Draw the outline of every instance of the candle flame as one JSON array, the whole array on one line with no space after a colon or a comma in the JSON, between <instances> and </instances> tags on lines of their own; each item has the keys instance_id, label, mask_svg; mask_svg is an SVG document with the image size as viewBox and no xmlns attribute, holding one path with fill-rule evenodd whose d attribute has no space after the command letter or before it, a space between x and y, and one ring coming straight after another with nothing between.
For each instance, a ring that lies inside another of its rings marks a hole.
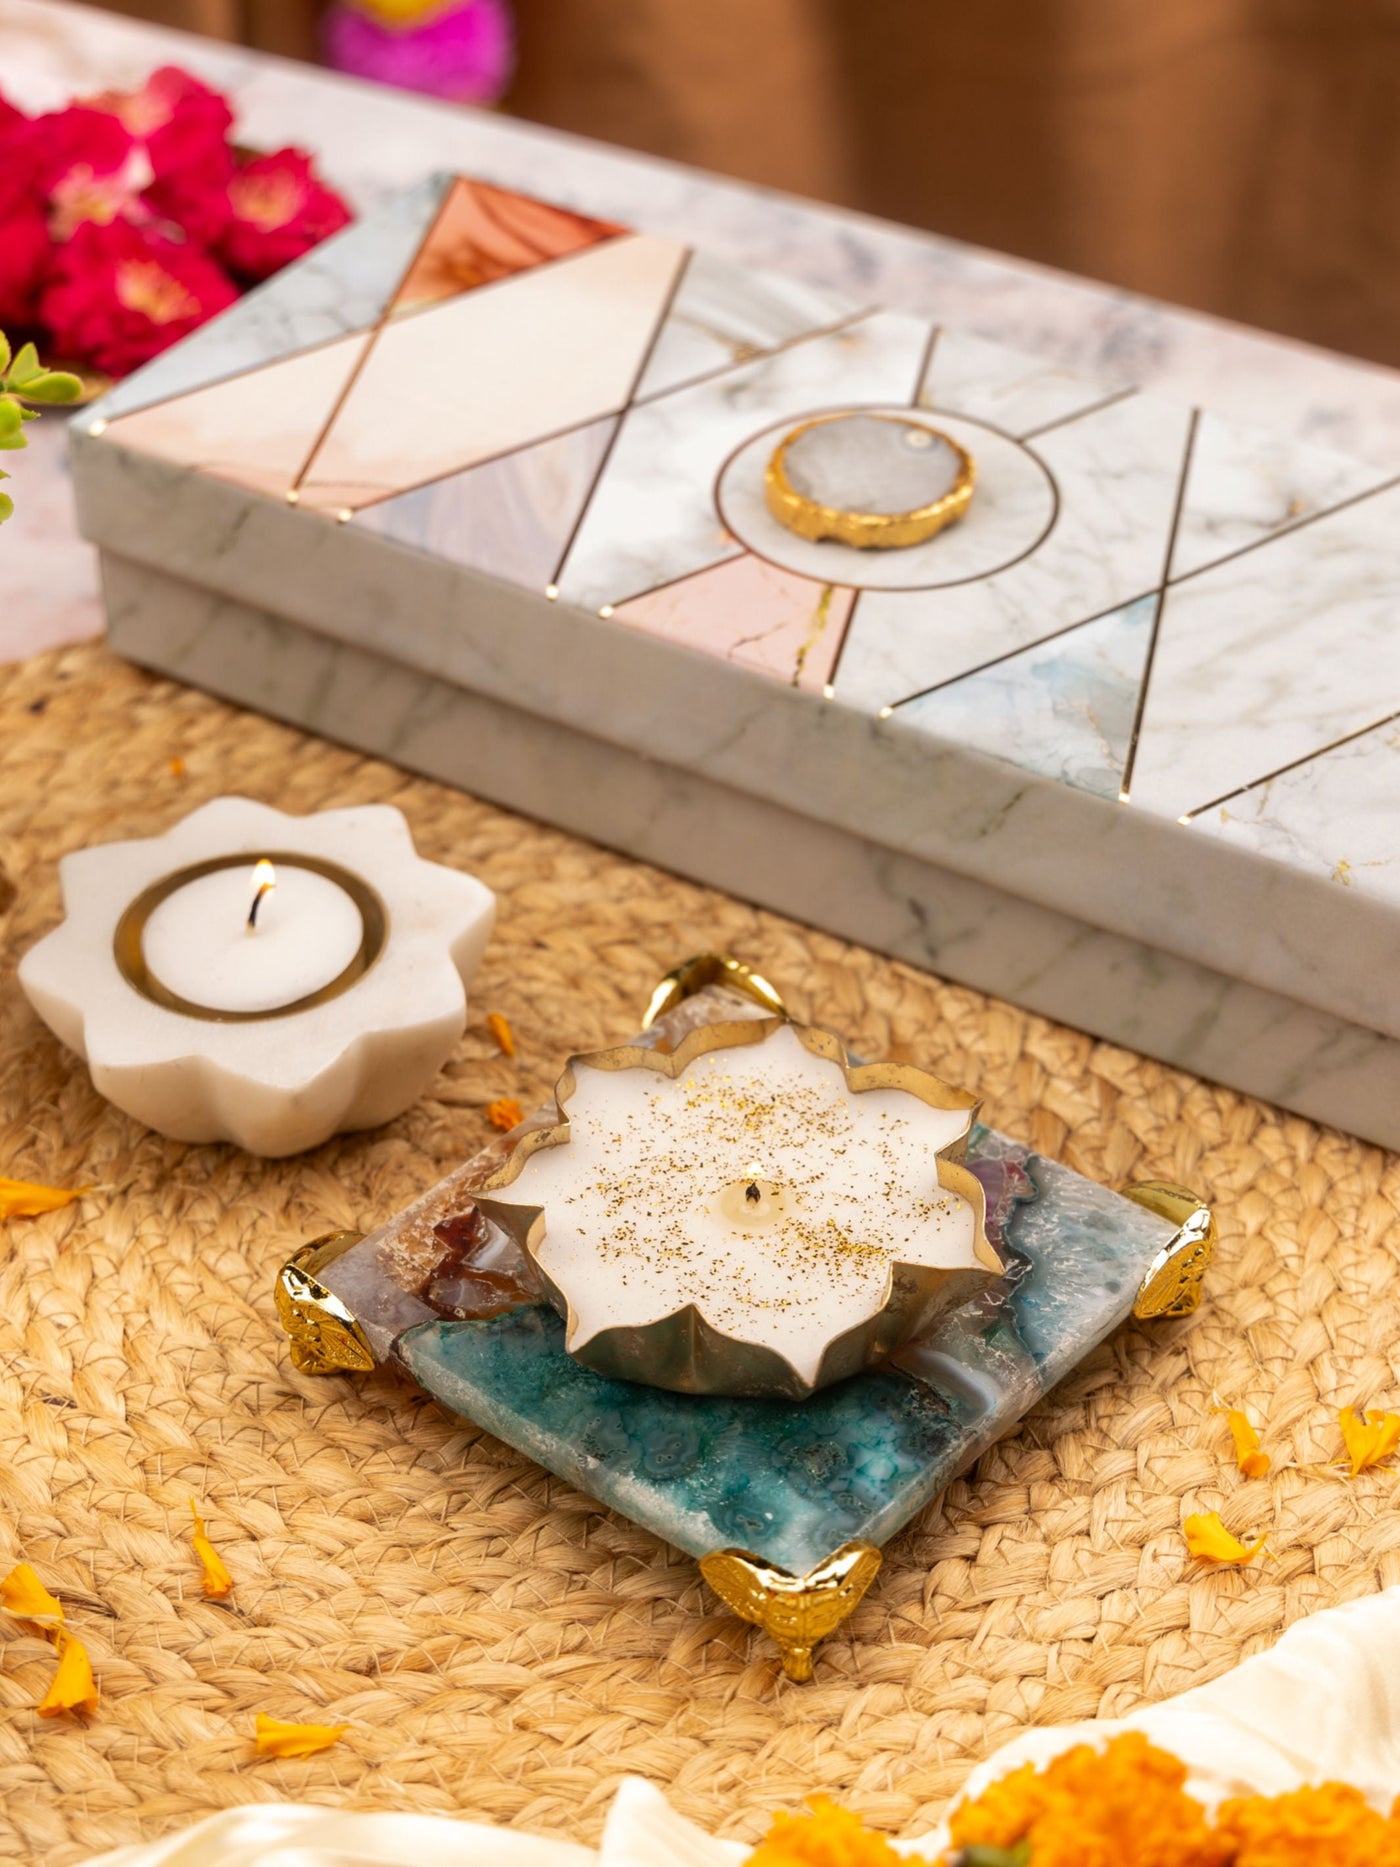
<instances>
[{"instance_id":1,"label":"candle flame","mask_svg":"<svg viewBox=\"0 0 1400 1867\"><path fill-rule=\"evenodd\" d=\"M258 911L264 899L276 887L276 873L273 864L266 859L259 859L252 872L252 885L253 897L246 924L248 931L256 931Z\"/></svg>"}]
</instances>

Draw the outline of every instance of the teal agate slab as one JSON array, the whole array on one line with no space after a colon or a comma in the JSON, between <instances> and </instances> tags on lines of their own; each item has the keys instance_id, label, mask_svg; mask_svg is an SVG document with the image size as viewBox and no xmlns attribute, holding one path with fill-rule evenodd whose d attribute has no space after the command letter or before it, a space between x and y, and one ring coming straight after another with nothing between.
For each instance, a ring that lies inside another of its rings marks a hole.
<instances>
[{"instance_id":1,"label":"teal agate slab","mask_svg":"<svg viewBox=\"0 0 1400 1867\"><path fill-rule=\"evenodd\" d=\"M606 1379L575 1363L564 1351L562 1322L549 1307L529 1303L486 1321L421 1321L395 1338L392 1353L422 1389L582 1490L696 1557L736 1547L801 1576L855 1538L880 1545L940 1492L1130 1313L1142 1275L1176 1230L1171 1222L982 1126L974 1130L967 1161L987 1189L988 1232L1011 1261L1004 1283L953 1312L888 1370L866 1372L798 1403L687 1395Z\"/></svg>"}]
</instances>

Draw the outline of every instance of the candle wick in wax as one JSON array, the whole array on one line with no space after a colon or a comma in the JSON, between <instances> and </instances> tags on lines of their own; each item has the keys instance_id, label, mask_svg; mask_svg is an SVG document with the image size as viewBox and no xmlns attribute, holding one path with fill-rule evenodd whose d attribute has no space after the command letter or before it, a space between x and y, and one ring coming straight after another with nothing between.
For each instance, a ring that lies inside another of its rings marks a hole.
<instances>
[{"instance_id":1,"label":"candle wick in wax","mask_svg":"<svg viewBox=\"0 0 1400 1867\"><path fill-rule=\"evenodd\" d=\"M762 1196L759 1186L755 1182L750 1182L746 1189L745 1198L751 1203L756 1204L760 1201Z\"/></svg>"},{"instance_id":2,"label":"candle wick in wax","mask_svg":"<svg viewBox=\"0 0 1400 1867\"><path fill-rule=\"evenodd\" d=\"M253 896L246 922L245 930L250 933L256 932L258 912L263 900L276 887L276 877L273 865L264 858L256 864L253 873Z\"/></svg>"}]
</instances>

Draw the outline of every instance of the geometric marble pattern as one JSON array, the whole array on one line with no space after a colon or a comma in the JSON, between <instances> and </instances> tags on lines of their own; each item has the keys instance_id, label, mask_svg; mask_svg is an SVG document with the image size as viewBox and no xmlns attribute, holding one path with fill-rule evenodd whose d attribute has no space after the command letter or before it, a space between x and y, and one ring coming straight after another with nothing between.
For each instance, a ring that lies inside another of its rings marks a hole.
<instances>
[{"instance_id":1,"label":"geometric marble pattern","mask_svg":"<svg viewBox=\"0 0 1400 1867\"><path fill-rule=\"evenodd\" d=\"M502 580L540 589L549 583L572 533L617 426L615 415L574 429L365 507L356 517L359 527Z\"/></svg>"},{"instance_id":2,"label":"geometric marble pattern","mask_svg":"<svg viewBox=\"0 0 1400 1867\"><path fill-rule=\"evenodd\" d=\"M392 298L392 317L455 297L479 286L541 265L627 231L614 224L595 220L481 182L458 178L451 186L428 233Z\"/></svg>"},{"instance_id":3,"label":"geometric marble pattern","mask_svg":"<svg viewBox=\"0 0 1400 1867\"><path fill-rule=\"evenodd\" d=\"M944 327L939 333L917 398L918 405L932 412L954 412L984 422L1019 438L1085 413L1109 400L1113 393L1101 382L1044 360L1030 357L967 332Z\"/></svg>"},{"instance_id":4,"label":"geometric marble pattern","mask_svg":"<svg viewBox=\"0 0 1400 1867\"><path fill-rule=\"evenodd\" d=\"M279 360L262 369L226 379L114 419L108 432L120 444L181 463L276 497L285 497L313 450L328 417L350 381L370 341L369 333L359 332Z\"/></svg>"},{"instance_id":5,"label":"geometric marble pattern","mask_svg":"<svg viewBox=\"0 0 1400 1867\"><path fill-rule=\"evenodd\" d=\"M901 711L901 716L946 739L999 756L1014 745L1017 762L1028 769L1110 799L1119 797L1144 665L1160 598L1152 594L933 690Z\"/></svg>"},{"instance_id":6,"label":"geometric marble pattern","mask_svg":"<svg viewBox=\"0 0 1400 1867\"><path fill-rule=\"evenodd\" d=\"M641 355L669 296L685 250L672 242L640 235L598 243L547 265L471 290L410 317L395 319L380 330L298 484L303 506L353 508L616 411L628 400Z\"/></svg>"},{"instance_id":7,"label":"geometric marble pattern","mask_svg":"<svg viewBox=\"0 0 1400 1867\"><path fill-rule=\"evenodd\" d=\"M311 525L331 513L377 535L747 669L820 698L979 750L1061 783L1368 887L1400 888L1381 826L1396 791L1394 716L1400 715L1400 485L1371 467L1048 364L924 318L891 313L483 184L436 177L322 247L118 388L99 409L113 441L302 506ZM843 406L922 411L957 435L976 457L980 482L968 518L928 544L882 555L799 540L775 525L762 499L762 468L776 438L804 417ZM1348 854L1332 833L1351 800L1364 821Z\"/></svg>"},{"instance_id":8,"label":"geometric marble pattern","mask_svg":"<svg viewBox=\"0 0 1400 1867\"><path fill-rule=\"evenodd\" d=\"M386 313L410 264L453 183L440 173L322 243L301 261L237 300L231 307L111 390L102 403L108 419L265 366L276 360L371 327Z\"/></svg>"},{"instance_id":9,"label":"geometric marble pattern","mask_svg":"<svg viewBox=\"0 0 1400 1867\"><path fill-rule=\"evenodd\" d=\"M797 575L747 554L653 590L616 608L615 620L754 669L807 691L820 692L828 680L855 593Z\"/></svg>"}]
</instances>

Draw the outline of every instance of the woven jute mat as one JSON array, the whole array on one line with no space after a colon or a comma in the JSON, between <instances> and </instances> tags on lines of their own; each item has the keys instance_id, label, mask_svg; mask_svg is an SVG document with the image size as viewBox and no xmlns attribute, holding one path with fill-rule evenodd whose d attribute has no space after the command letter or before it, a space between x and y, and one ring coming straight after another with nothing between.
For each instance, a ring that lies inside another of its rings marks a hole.
<instances>
[{"instance_id":1,"label":"woven jute mat","mask_svg":"<svg viewBox=\"0 0 1400 1867\"><path fill-rule=\"evenodd\" d=\"M103 1698L89 1724L35 1718L53 1658L41 1640L0 1628L0 1859L58 1867L228 1806L269 1798L462 1814L592 1840L620 1775L634 1771L661 1784L682 1812L728 1834L756 1836L770 1811L820 1789L894 1832L928 1827L970 1763L1027 1723L1118 1713L1213 1678L1313 1610L1400 1581L1400 1527L1391 1472L1336 1477L1336 1406L1396 1401L1400 1164L1375 1149L130 668L87 647L0 671L0 856L18 892L0 921L0 1174L95 1188L77 1207L0 1227L0 1564L27 1558L60 1593L92 1654ZM913 1059L977 1090L990 1121L1105 1183L1166 1176L1210 1193L1224 1232L1206 1309L1187 1323L1122 1331L890 1546L881 1579L801 1687L782 1680L769 1643L725 1613L687 1560L385 1374L319 1379L293 1373L273 1316L273 1273L306 1237L386 1217L484 1142L491 1098L544 1096L566 1051L617 1041L633 1030L652 983L681 957L714 946L745 956L779 984L799 1012L841 1030L863 1053ZM427 857L473 869L499 893L500 925L477 978L469 1030L430 1094L393 1125L279 1164L163 1140L106 1105L26 1005L13 978L17 956L59 918L56 858L90 841L153 834L217 793L242 793L297 812L375 800L399 805ZM1187 1561L1179 1526L1187 1511L1214 1508L1238 1531L1268 1529L1277 1560L1212 1574ZM256 1712L351 1723L340 1746L309 1762L254 1762L249 1737ZM1231 1463L1217 1401L1249 1405L1276 1460L1272 1478L1245 1485ZM204 1600L188 1534L193 1496L237 1582L228 1606ZM519 1061L501 1057L483 1022L503 1011L519 1036Z\"/></svg>"}]
</instances>

